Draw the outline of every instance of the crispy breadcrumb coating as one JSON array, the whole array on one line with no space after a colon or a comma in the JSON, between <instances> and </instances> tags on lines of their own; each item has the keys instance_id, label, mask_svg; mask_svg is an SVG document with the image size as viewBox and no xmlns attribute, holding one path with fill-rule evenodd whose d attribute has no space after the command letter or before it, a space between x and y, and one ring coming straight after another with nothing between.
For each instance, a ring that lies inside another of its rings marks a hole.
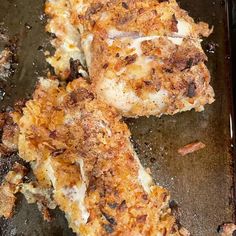
<instances>
[{"instance_id":1,"label":"crispy breadcrumb coating","mask_svg":"<svg viewBox=\"0 0 236 236\"><path fill-rule=\"evenodd\" d=\"M114 109L94 97L88 84L82 79L78 79L68 84L66 88L60 87L57 80L41 79L32 100L28 101L23 111L23 115L18 122L20 128L19 145L19 153L22 158L30 163L39 182L43 186L53 187L55 201L64 212L73 231L81 235L175 235L187 235L184 230L180 231L177 226L169 208L169 194L164 188L154 185L153 181L141 165L134 151L130 141L130 132Z\"/></svg>"},{"instance_id":2,"label":"crispy breadcrumb coating","mask_svg":"<svg viewBox=\"0 0 236 236\"><path fill-rule=\"evenodd\" d=\"M196 23L187 13L179 7L175 0L165 1L147 0L143 1L137 0L116 1L112 0L89 1L77 0L62 0L58 1L48 0L46 4L46 11L50 18L47 30L59 35L56 40L61 40L67 42L67 38L75 38L81 43L75 48L80 48L82 54L75 58L83 65L87 65L89 75L93 85L92 89L99 99L116 108L123 116L132 117L156 115L160 116L164 114L172 115L177 113L193 109L200 111L204 110L204 105L214 102L214 92L210 84L210 75L205 63L207 58L201 46L202 37L207 37L212 31L207 24L202 22ZM57 72L61 64L55 53L52 65ZM64 24L54 23L55 19L61 19L62 12L67 18ZM62 65L67 67L66 71L71 71L68 58ZM72 51L74 46L70 47L65 45L64 49L66 53ZM56 15L52 13L53 6L58 10ZM59 57L64 58L65 53L59 52ZM61 48L54 44L56 49Z\"/></svg>"}]
</instances>

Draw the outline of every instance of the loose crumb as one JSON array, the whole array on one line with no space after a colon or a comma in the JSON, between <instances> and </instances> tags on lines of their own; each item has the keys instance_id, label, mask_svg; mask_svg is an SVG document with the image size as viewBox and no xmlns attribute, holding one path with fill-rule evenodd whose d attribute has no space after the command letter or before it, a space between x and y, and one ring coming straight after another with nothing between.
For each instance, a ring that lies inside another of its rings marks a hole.
<instances>
[{"instance_id":1,"label":"loose crumb","mask_svg":"<svg viewBox=\"0 0 236 236\"><path fill-rule=\"evenodd\" d=\"M205 148L207 146L204 143L200 142L193 142L195 143L191 143L184 146L178 149L178 153L182 156L184 156L190 153L192 153L201 149Z\"/></svg>"},{"instance_id":2,"label":"loose crumb","mask_svg":"<svg viewBox=\"0 0 236 236\"><path fill-rule=\"evenodd\" d=\"M218 231L220 235L221 236L235 236L236 234L236 225L232 223L226 223L220 226Z\"/></svg>"}]
</instances>

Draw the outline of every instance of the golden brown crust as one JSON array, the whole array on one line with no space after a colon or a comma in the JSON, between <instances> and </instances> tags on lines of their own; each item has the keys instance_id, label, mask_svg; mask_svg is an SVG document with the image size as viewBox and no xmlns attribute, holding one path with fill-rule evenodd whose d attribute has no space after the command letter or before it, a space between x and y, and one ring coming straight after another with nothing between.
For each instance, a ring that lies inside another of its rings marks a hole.
<instances>
[{"instance_id":1,"label":"golden brown crust","mask_svg":"<svg viewBox=\"0 0 236 236\"><path fill-rule=\"evenodd\" d=\"M192 18L188 16L187 12L181 9L178 5L175 0L172 0L163 2L159 2L155 0L147 0L143 1L139 0L119 0L93 1L95 0L88 1L74 0L70 0L72 6L76 6L72 9L73 17L74 17L72 21L82 25L90 31L99 31L102 29L107 31L112 28L125 32L127 31L132 32L137 32L141 35L150 35L169 36L179 32L177 26L179 18L191 24L193 29L191 37L197 37L200 35L207 37L211 32L208 27L208 25L202 22L196 24ZM83 11L76 12L76 7L81 5L85 5Z\"/></svg>"},{"instance_id":2,"label":"golden brown crust","mask_svg":"<svg viewBox=\"0 0 236 236\"><path fill-rule=\"evenodd\" d=\"M214 101L214 92L210 85L210 76L204 62L208 59L201 47L201 36L207 36L212 32L205 23L196 24L192 18L186 12L179 8L178 4L174 1L159 2L155 1L92 1L84 3L86 11L77 12L83 1L71 0L71 12L80 16L71 21L81 29L82 46L84 50L90 76L96 93L101 100L116 108L123 116L134 116L172 114L194 108L197 112L203 110L204 105ZM123 102L119 102L119 98L123 95Z\"/></svg>"},{"instance_id":3,"label":"golden brown crust","mask_svg":"<svg viewBox=\"0 0 236 236\"><path fill-rule=\"evenodd\" d=\"M207 58L201 47L201 36L207 37L212 31L206 23L201 22L197 24L174 0L159 2L155 0L128 0L124 1L104 0L97 1L69 0L62 0L55 2L49 0L46 6L46 11L51 17L48 30L55 33L58 37L52 42L59 52L50 63L59 71L64 68L59 74L70 78L80 73L74 73L76 68L70 65L68 61L75 61L76 66L79 60L83 65L87 65L90 78L93 85L93 91L101 100L114 107L124 116L132 117L168 114L173 114L192 109L202 111L205 105L214 101L214 93L212 88L209 84L210 76L204 63ZM68 59L68 54L82 49L84 55L76 60L72 57ZM75 38L80 42L76 47L67 45L67 41L72 43ZM65 22L61 25L57 23L63 18ZM80 36L73 32L77 29L80 33ZM180 81L178 85L174 86L176 80ZM62 44L65 50L60 52ZM64 64L60 64L63 57ZM66 14L62 15L63 9Z\"/></svg>"},{"instance_id":4,"label":"golden brown crust","mask_svg":"<svg viewBox=\"0 0 236 236\"><path fill-rule=\"evenodd\" d=\"M54 197L57 203L66 214L70 225L75 232L84 235L157 235L157 231L162 235L181 235L168 206L169 194L165 189L154 185L150 187L142 183L142 179L150 182L150 178L141 167L129 141L130 134L126 125L120 121L120 117L115 110L95 98L91 92L90 86L82 79L78 79L68 84L67 88L59 87L57 81L42 80L34 94L33 99L27 102L23 117L19 120L20 134L19 153L22 158L34 164L34 170L38 178L37 167L41 166L51 172L45 178L49 178L54 190Z\"/></svg>"}]
</instances>

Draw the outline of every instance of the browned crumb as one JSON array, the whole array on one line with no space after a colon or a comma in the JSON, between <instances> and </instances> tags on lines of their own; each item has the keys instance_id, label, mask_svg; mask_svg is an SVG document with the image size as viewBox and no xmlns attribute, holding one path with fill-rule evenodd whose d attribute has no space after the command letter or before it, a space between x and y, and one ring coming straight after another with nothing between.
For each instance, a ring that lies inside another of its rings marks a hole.
<instances>
[{"instance_id":1,"label":"browned crumb","mask_svg":"<svg viewBox=\"0 0 236 236\"><path fill-rule=\"evenodd\" d=\"M222 225L221 225L219 229L219 234L222 236L232 236L236 235L236 225L232 223L226 223Z\"/></svg>"},{"instance_id":2,"label":"browned crumb","mask_svg":"<svg viewBox=\"0 0 236 236\"><path fill-rule=\"evenodd\" d=\"M19 190L19 186L22 182L22 180L26 173L26 168L20 164L16 162L11 171L9 171L0 187L0 216L5 216L3 217L8 218L12 217L13 211L13 207L14 209L16 199L15 195Z\"/></svg>"},{"instance_id":3,"label":"browned crumb","mask_svg":"<svg viewBox=\"0 0 236 236\"><path fill-rule=\"evenodd\" d=\"M195 143L191 143L186 145L185 146L178 149L178 153L182 156L184 156L190 153L192 153L201 149L205 148L206 145L204 143L200 142L193 142Z\"/></svg>"},{"instance_id":4,"label":"browned crumb","mask_svg":"<svg viewBox=\"0 0 236 236\"><path fill-rule=\"evenodd\" d=\"M19 129L17 125L15 124L10 124L12 125L8 125L4 126L3 131L2 138L2 142L9 150L13 152L17 150L18 137L19 133Z\"/></svg>"},{"instance_id":5,"label":"browned crumb","mask_svg":"<svg viewBox=\"0 0 236 236\"><path fill-rule=\"evenodd\" d=\"M2 134L0 146L0 157L5 156L7 156L13 152L17 151L18 141L19 129L16 123L14 122L11 114L7 112L2 112L4 113L0 113L0 130Z\"/></svg>"}]
</instances>

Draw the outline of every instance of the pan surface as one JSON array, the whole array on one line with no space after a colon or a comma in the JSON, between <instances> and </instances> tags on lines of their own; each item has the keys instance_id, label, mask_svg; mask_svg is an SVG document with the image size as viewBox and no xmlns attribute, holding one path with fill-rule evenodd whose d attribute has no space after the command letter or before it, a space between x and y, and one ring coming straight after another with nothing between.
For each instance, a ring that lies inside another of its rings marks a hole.
<instances>
[{"instance_id":1,"label":"pan surface","mask_svg":"<svg viewBox=\"0 0 236 236\"><path fill-rule=\"evenodd\" d=\"M217 235L217 227L224 222L234 221L234 207L233 194L234 190L233 169L233 156L232 152L233 142L233 132L232 97L230 71L229 42L228 32L227 3L221 0L209 1L198 0L200 1L181 0L180 4L182 8L186 9L195 20L202 20L214 26L214 32L211 37L204 41L204 47L208 52L209 59L208 64L212 77L212 82L216 95L216 102L206 108L204 112L198 113L193 111L171 116L131 119L126 119L131 131L136 149L144 166L150 168L153 176L157 183L165 187L171 192L172 204L177 210L183 225L190 231L193 236L212 236ZM4 29L11 39L17 40L16 57L17 65L11 77L0 81L0 108L7 108L20 99L29 97L33 90L38 76L44 75L47 67L42 50L47 48L49 44L47 34L43 31L46 20L43 14L43 0L1 0L0 7L0 30ZM0 219L0 235L7 236L13 235L21 236L67 236L74 235L68 227L63 214L59 211L54 212L54 220L50 224L43 221L41 215L38 211L36 205L28 205L20 194L15 215L10 221ZM177 150L184 145L197 140L206 143L206 148L185 157L178 156ZM6 170L9 161L2 159L0 163L0 169ZM7 172L0 170L1 178Z\"/></svg>"}]
</instances>

